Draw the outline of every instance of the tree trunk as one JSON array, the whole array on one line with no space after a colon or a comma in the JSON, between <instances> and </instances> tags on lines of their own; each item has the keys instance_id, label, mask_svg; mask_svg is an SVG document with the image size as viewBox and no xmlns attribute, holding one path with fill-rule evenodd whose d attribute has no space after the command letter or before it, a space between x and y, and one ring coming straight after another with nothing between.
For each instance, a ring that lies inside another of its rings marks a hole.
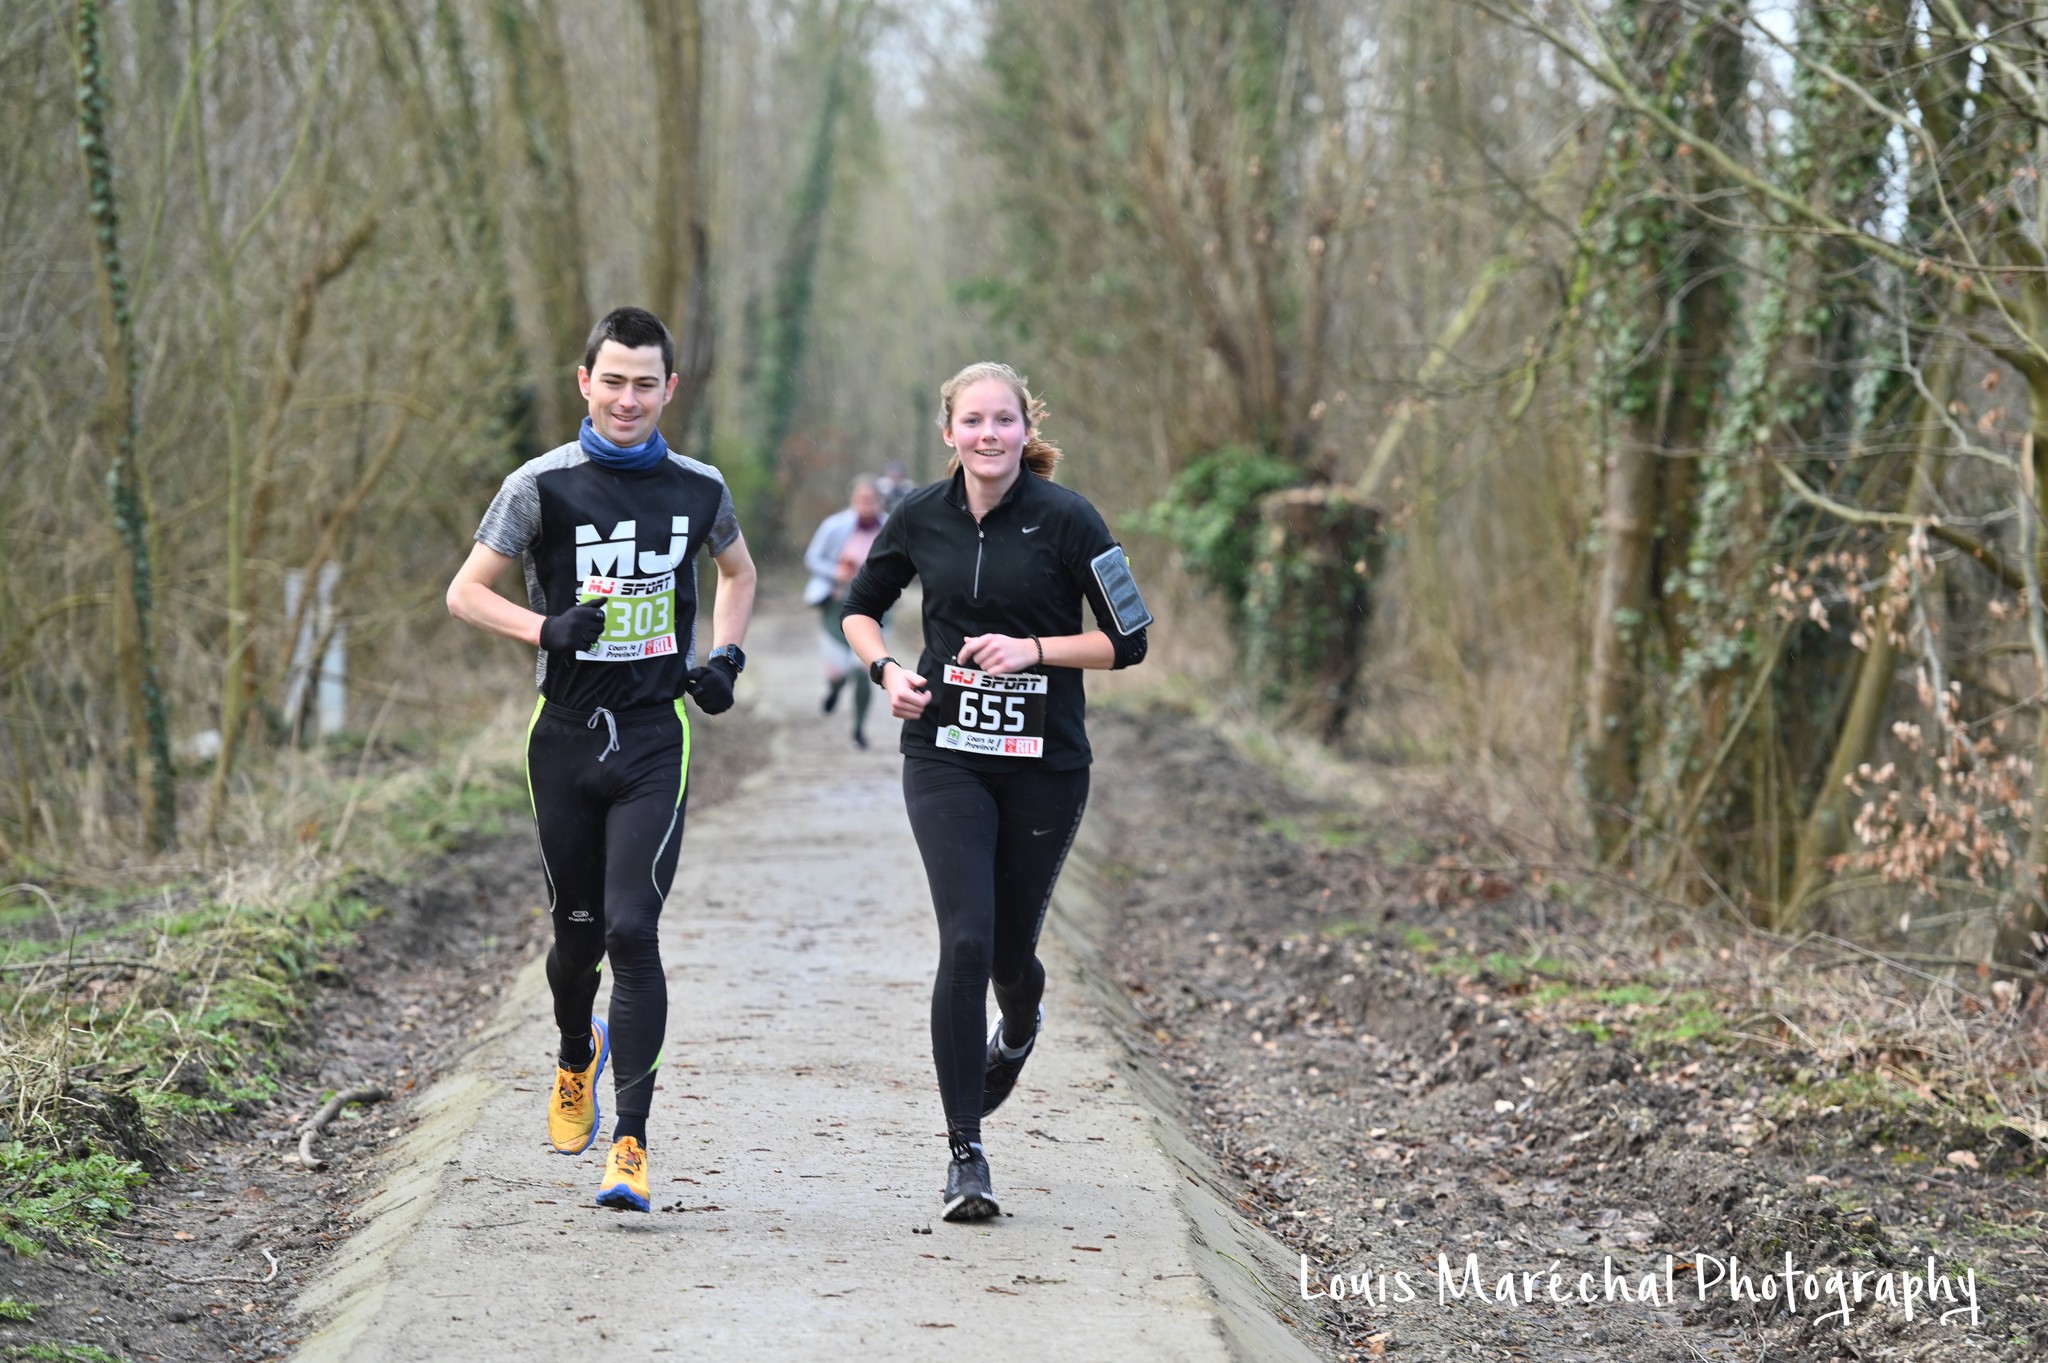
<instances>
[{"instance_id":1,"label":"tree trunk","mask_svg":"<svg viewBox=\"0 0 2048 1363\"><path fill-rule=\"evenodd\" d=\"M845 62L866 14L866 4L842 3L834 13L827 39L825 84L808 157L791 207L787 233L774 278L759 398L754 486L762 491L762 505L742 509L762 525L761 542L771 544L779 538L778 495L781 448L797 416L799 379L807 347L816 265L830 200L839 129L846 98Z\"/></svg>"},{"instance_id":2,"label":"tree trunk","mask_svg":"<svg viewBox=\"0 0 2048 1363\"><path fill-rule=\"evenodd\" d=\"M699 164L701 133L703 24L698 0L641 0L642 15L653 53L657 142L656 225L652 247L651 302L675 335L677 371L683 378L662 419L670 444L680 447L687 437L691 420L712 368L712 338L708 286L707 238L702 218Z\"/></svg>"},{"instance_id":3,"label":"tree trunk","mask_svg":"<svg viewBox=\"0 0 2048 1363\"><path fill-rule=\"evenodd\" d=\"M157 676L151 637L154 607L147 506L137 461L137 370L132 341L131 301L120 254L114 168L104 119L109 106L99 0L80 0L76 12L79 136L95 238L94 269L102 352L109 378L104 424L114 450L105 480L117 539L114 601L117 670L131 734L144 844L155 851L172 845L176 832L176 794L165 703Z\"/></svg>"},{"instance_id":4,"label":"tree trunk","mask_svg":"<svg viewBox=\"0 0 2048 1363\"><path fill-rule=\"evenodd\" d=\"M1770 446L1786 449L1791 460L1848 435L1839 422L1852 407L1851 362L1864 336L1849 329L1861 320L1862 258L1828 236L1809 238L1779 231L1766 235L1743 343L1734 353L1713 434L1699 461L1684 562L1672 566L1676 690L1660 740L1667 751L1696 755L1669 763L1643 799L1646 814L1661 821L1670 839L1651 878L1683 896L1712 892L1710 886L1782 887L1794 881L1801 814L1827 764L1859 656L1842 639L1798 622L1779 630L1753 629L1750 622L1769 615L1769 566L1799 561L1813 537L1812 516L1787 516ZM1834 211L1868 214L1883 183L1877 171L1883 145L1835 82L1802 65L1793 78L1793 118L1783 161L1787 194ZM1877 13L1808 5L1799 12L1799 42L1816 57L1874 82L1884 33ZM1752 901L1760 918L1774 917L1783 891ZM1751 789L1753 778L1767 779L1772 790Z\"/></svg>"},{"instance_id":5,"label":"tree trunk","mask_svg":"<svg viewBox=\"0 0 2048 1363\"><path fill-rule=\"evenodd\" d=\"M1607 456L1602 489L1601 534L1603 551L1590 628L1592 633L1587 683L1587 731L1584 766L1594 825L1603 856L1612 856L1625 844L1631 825L1628 815L1636 800L1636 754L1641 667L1640 645L1650 601L1650 571L1657 499L1657 452L1633 430L1625 430Z\"/></svg>"},{"instance_id":6,"label":"tree trunk","mask_svg":"<svg viewBox=\"0 0 2048 1363\"><path fill-rule=\"evenodd\" d=\"M1662 618L1662 639L1667 659L1684 646L1685 598L1664 586L1689 555L1698 483L1698 460L1712 433L1738 307L1740 263L1729 242L1730 230L1720 213L1693 210L1686 212L1672 270L1676 322L1670 344L1669 384L1661 420L1668 457L1660 467L1657 536L1653 549L1651 591ZM1715 24L1699 35L1697 55L1709 99L1691 113L1699 133L1729 147L1740 146L1749 136L1742 112L1748 73L1740 31L1733 25ZM1671 172L1685 179L1696 202L1716 188L1712 173L1693 156Z\"/></svg>"},{"instance_id":7,"label":"tree trunk","mask_svg":"<svg viewBox=\"0 0 2048 1363\"><path fill-rule=\"evenodd\" d=\"M2048 961L2048 845L2048 714L2037 713L2030 828L2024 856L1994 935L1993 960L2003 971L2014 973L2039 972ZM2026 607L2037 654L2042 648L2043 617L2048 614L2048 602L2042 599L2043 582L2048 579L2048 534L2042 533L2048 516L2048 368L2033 365L2028 371L2032 434L2027 451L2026 485L2027 501L2020 514L2030 517L2030 533L2024 542L2031 547ZM2048 688L2048 658L2038 658L2041 685Z\"/></svg>"},{"instance_id":8,"label":"tree trunk","mask_svg":"<svg viewBox=\"0 0 2048 1363\"><path fill-rule=\"evenodd\" d=\"M1610 219L1599 251L1612 271L1602 344L1610 365L1601 394L1611 432L1601 485L1601 556L1589 630L1583 773L1597 842L1603 856L1613 857L1627 845L1641 804L1640 754L1654 737L1644 690L1655 668L1653 641L1677 647L1674 629L1655 630L1665 580L1686 550L1693 513L1696 462L1715 409L1734 300L1723 227L1690 205L1707 184L1661 138L1620 142L1608 173L1623 208ZM1744 71L1739 33L1722 25L1693 23L1682 7L1662 2L1638 6L1641 59L1666 71L1665 98L1683 93L1685 120L1703 136L1725 141L1741 95ZM1692 194L1671 206L1649 187L1669 180L1685 183Z\"/></svg>"},{"instance_id":9,"label":"tree trunk","mask_svg":"<svg viewBox=\"0 0 2048 1363\"><path fill-rule=\"evenodd\" d=\"M1790 892L1780 900L1769 925L1776 931L1797 931L1826 875L1829 861L1846 847L1851 823L1848 778L1866 760L1877 737L1895 679L1898 657L1886 603L1880 602L1873 614L1867 648L1857 669L1845 718L1838 733L1828 768L1799 833ZM1939 410L1927 406L1916 445L1904 512L1915 517L1923 513L1935 473L1934 460L1948 436ZM1949 401L1955 378L1954 361L1944 357L1928 367L1927 386L1942 404ZM1889 539L1887 562L1906 552L1908 531L1898 530Z\"/></svg>"},{"instance_id":10,"label":"tree trunk","mask_svg":"<svg viewBox=\"0 0 2048 1363\"><path fill-rule=\"evenodd\" d=\"M522 356L517 309L500 216L504 188L502 172L484 133L485 122L472 76L473 62L454 0L434 0L434 29L454 94L452 111L439 105L415 23L400 0L377 0L366 5L381 66L423 150L423 157L438 171L441 192L428 198L443 209L442 226L452 255L480 285L493 384L498 390L492 405L511 444L524 458L539 452L543 444L534 409L534 386Z\"/></svg>"},{"instance_id":11,"label":"tree trunk","mask_svg":"<svg viewBox=\"0 0 2048 1363\"><path fill-rule=\"evenodd\" d=\"M584 278L581 212L571 139L571 104L555 0L499 0L495 27L508 64L512 107L518 116L523 155L534 179L532 209L532 261L539 283L538 335L534 341L539 359L534 376L537 419L545 442L569 439L575 426L574 373L593 322Z\"/></svg>"}]
</instances>

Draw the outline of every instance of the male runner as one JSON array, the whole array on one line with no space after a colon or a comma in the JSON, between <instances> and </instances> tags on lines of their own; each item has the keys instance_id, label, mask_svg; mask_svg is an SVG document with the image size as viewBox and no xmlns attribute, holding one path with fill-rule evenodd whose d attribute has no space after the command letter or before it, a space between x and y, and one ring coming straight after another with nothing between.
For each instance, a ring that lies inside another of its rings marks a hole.
<instances>
[{"instance_id":1,"label":"male runner","mask_svg":"<svg viewBox=\"0 0 2048 1363\"><path fill-rule=\"evenodd\" d=\"M668 450L657 424L678 384L672 337L655 315L634 307L607 313L591 333L577 381L589 407L578 437L507 475L446 595L451 615L485 631L538 645L538 702L528 729L527 772L555 931L546 966L560 1038L558 1068L548 1115L549 1141L561 1154L580 1155L595 1140L599 1119L597 1081L613 1055L617 1113L598 1205L649 1211L645 1124L665 1033L667 998L656 925L677 866L691 745L684 692L709 716L728 710L745 659L740 647L751 613L757 577L719 470ZM709 551L719 572L710 658L695 667L696 554ZM506 600L492 586L515 559L522 563L531 610ZM614 980L608 1023L591 1015L606 957Z\"/></svg>"}]
</instances>

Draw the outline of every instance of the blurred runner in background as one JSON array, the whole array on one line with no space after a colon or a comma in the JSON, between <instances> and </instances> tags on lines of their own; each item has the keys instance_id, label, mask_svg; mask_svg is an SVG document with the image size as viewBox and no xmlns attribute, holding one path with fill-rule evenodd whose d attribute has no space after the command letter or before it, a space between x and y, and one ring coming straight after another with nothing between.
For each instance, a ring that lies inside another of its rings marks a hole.
<instances>
[{"instance_id":1,"label":"blurred runner in background","mask_svg":"<svg viewBox=\"0 0 2048 1363\"><path fill-rule=\"evenodd\" d=\"M916 487L915 481L909 477L901 461L890 461L876 485L885 514L893 513L901 503Z\"/></svg>"},{"instance_id":2,"label":"blurred runner in background","mask_svg":"<svg viewBox=\"0 0 2048 1363\"><path fill-rule=\"evenodd\" d=\"M847 643L840 624L841 605L847 588L857 574L887 517L877 479L863 473L852 481L847 508L827 517L817 528L806 551L805 563L810 575L804 601L821 609L821 648L826 674L826 689L821 708L828 715L835 709L843 687L852 686L853 743L865 749L864 725L871 701L871 690L862 665Z\"/></svg>"}]
</instances>

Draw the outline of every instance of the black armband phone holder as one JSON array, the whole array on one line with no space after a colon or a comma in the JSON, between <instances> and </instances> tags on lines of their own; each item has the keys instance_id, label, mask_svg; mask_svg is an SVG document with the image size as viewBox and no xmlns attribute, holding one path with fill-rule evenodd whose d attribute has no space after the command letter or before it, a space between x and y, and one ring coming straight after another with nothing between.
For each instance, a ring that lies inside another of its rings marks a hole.
<instances>
[{"instance_id":1,"label":"black armband phone holder","mask_svg":"<svg viewBox=\"0 0 2048 1363\"><path fill-rule=\"evenodd\" d=\"M1117 670L1142 661L1146 651L1145 629L1154 619L1143 600L1131 570L1130 562L1120 545L1113 545L1091 559L1090 568L1109 608L1115 631L1111 636Z\"/></svg>"},{"instance_id":2,"label":"black armband phone holder","mask_svg":"<svg viewBox=\"0 0 2048 1363\"><path fill-rule=\"evenodd\" d=\"M1120 546L1115 545L1092 558L1090 568L1111 610L1115 625L1120 634L1128 636L1152 623L1153 617L1145 605L1131 570L1129 559Z\"/></svg>"}]
</instances>

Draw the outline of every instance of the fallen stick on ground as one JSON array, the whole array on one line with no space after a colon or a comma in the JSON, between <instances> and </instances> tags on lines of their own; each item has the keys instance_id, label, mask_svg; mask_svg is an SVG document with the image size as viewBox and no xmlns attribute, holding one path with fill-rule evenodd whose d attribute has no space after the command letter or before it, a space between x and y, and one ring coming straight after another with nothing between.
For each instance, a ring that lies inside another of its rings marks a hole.
<instances>
[{"instance_id":1,"label":"fallen stick on ground","mask_svg":"<svg viewBox=\"0 0 2048 1363\"><path fill-rule=\"evenodd\" d=\"M338 1093L328 1100L302 1130L299 1143L299 1162L305 1168L322 1168L325 1162L312 1153L312 1141L348 1104L382 1102L390 1097L389 1092L381 1087L365 1085L352 1088Z\"/></svg>"},{"instance_id":2,"label":"fallen stick on ground","mask_svg":"<svg viewBox=\"0 0 2048 1363\"><path fill-rule=\"evenodd\" d=\"M122 968L148 970L158 973L169 973L162 967L150 962L127 958L103 958L73 959L45 957L36 960L0 963L0 973L8 973L60 967L73 972L91 969Z\"/></svg>"},{"instance_id":3,"label":"fallen stick on ground","mask_svg":"<svg viewBox=\"0 0 2048 1363\"><path fill-rule=\"evenodd\" d=\"M156 1270L169 1280L185 1285L229 1284L234 1285L264 1285L275 1279L279 1270L279 1262L267 1248L260 1251L269 1264L269 1272L261 1278L218 1275L195 1278L182 1277L160 1267Z\"/></svg>"}]
</instances>

